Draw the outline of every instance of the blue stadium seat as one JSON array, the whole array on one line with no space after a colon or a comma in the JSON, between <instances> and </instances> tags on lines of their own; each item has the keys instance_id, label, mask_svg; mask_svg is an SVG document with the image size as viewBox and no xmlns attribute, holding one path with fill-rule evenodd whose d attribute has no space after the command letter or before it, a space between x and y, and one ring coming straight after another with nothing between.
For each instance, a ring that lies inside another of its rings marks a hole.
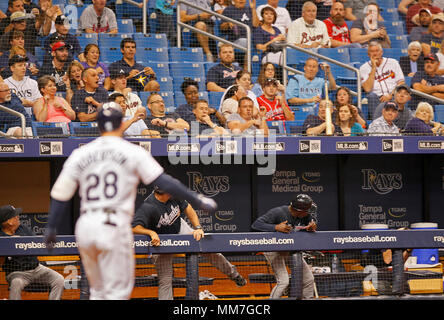
<instances>
[{"instance_id":1,"label":"blue stadium seat","mask_svg":"<svg viewBox=\"0 0 444 320\"><path fill-rule=\"evenodd\" d=\"M434 121L439 122L444 124L444 105L434 105Z\"/></svg>"},{"instance_id":2,"label":"blue stadium seat","mask_svg":"<svg viewBox=\"0 0 444 320\"><path fill-rule=\"evenodd\" d=\"M160 91L169 91L173 92L173 78L171 77L163 77L161 78L157 78L157 82L159 83L160 87Z\"/></svg>"},{"instance_id":3,"label":"blue stadium seat","mask_svg":"<svg viewBox=\"0 0 444 320\"><path fill-rule=\"evenodd\" d=\"M379 7L384 9L393 8L397 8L397 7L394 0L385 0L383 1L379 1L377 2Z\"/></svg>"},{"instance_id":4,"label":"blue stadium seat","mask_svg":"<svg viewBox=\"0 0 444 320\"><path fill-rule=\"evenodd\" d=\"M158 62L169 63L169 59L168 50L167 48L155 48L138 46L136 50L136 61L151 62Z\"/></svg>"},{"instance_id":5,"label":"blue stadium seat","mask_svg":"<svg viewBox=\"0 0 444 320\"><path fill-rule=\"evenodd\" d=\"M191 62L204 63L205 61L203 53L203 49L201 47L197 48L190 48L184 47L180 48L176 47L170 47L169 50L169 57L171 62Z\"/></svg>"},{"instance_id":6,"label":"blue stadium seat","mask_svg":"<svg viewBox=\"0 0 444 320\"><path fill-rule=\"evenodd\" d=\"M8 1L1 1L0 4L0 9L3 13L7 14L6 13L8 9Z\"/></svg>"},{"instance_id":7,"label":"blue stadium seat","mask_svg":"<svg viewBox=\"0 0 444 320\"><path fill-rule=\"evenodd\" d=\"M294 49L290 48L288 49L287 50L287 65L293 65L293 66L301 63L305 63L305 61L310 57L314 57L301 51ZM317 52L317 49L313 49L313 51Z\"/></svg>"},{"instance_id":8,"label":"blue stadium seat","mask_svg":"<svg viewBox=\"0 0 444 320\"><path fill-rule=\"evenodd\" d=\"M154 63L150 64L150 66L156 74L157 79L158 78L163 77L168 77L170 76L169 65L168 63L162 63L156 62L158 63Z\"/></svg>"},{"instance_id":9,"label":"blue stadium seat","mask_svg":"<svg viewBox=\"0 0 444 320\"><path fill-rule=\"evenodd\" d=\"M360 64L361 65L367 61L369 60L368 54L367 52L367 48L349 48L350 60L352 62L359 62Z\"/></svg>"},{"instance_id":10,"label":"blue stadium seat","mask_svg":"<svg viewBox=\"0 0 444 320\"><path fill-rule=\"evenodd\" d=\"M390 36L391 46L391 48L396 48L407 49L408 45L407 35L397 35L395 36Z\"/></svg>"},{"instance_id":11,"label":"blue stadium seat","mask_svg":"<svg viewBox=\"0 0 444 320\"><path fill-rule=\"evenodd\" d=\"M85 33L81 34L76 34L76 37L82 49L84 49L88 44L92 43L98 45L98 34L94 33L89 34Z\"/></svg>"},{"instance_id":12,"label":"blue stadium seat","mask_svg":"<svg viewBox=\"0 0 444 320\"><path fill-rule=\"evenodd\" d=\"M100 134L97 122L70 122L69 125L70 132L73 138L74 137L97 136L101 135Z\"/></svg>"},{"instance_id":13,"label":"blue stadium seat","mask_svg":"<svg viewBox=\"0 0 444 320\"><path fill-rule=\"evenodd\" d=\"M101 46L99 46L100 50L100 61L105 62L103 63L109 64L118 60L121 60L122 58L122 54L119 48L111 47L113 48L105 48Z\"/></svg>"},{"instance_id":14,"label":"blue stadium seat","mask_svg":"<svg viewBox=\"0 0 444 320\"><path fill-rule=\"evenodd\" d=\"M134 31L133 19L117 19L118 32L121 33L133 33Z\"/></svg>"},{"instance_id":15,"label":"blue stadium seat","mask_svg":"<svg viewBox=\"0 0 444 320\"><path fill-rule=\"evenodd\" d=\"M120 48L120 44L123 39L126 38L132 38L134 34L130 33L120 33L114 34L100 33L99 36L99 46L103 47L104 48Z\"/></svg>"},{"instance_id":16,"label":"blue stadium seat","mask_svg":"<svg viewBox=\"0 0 444 320\"><path fill-rule=\"evenodd\" d=\"M174 80L179 79L183 79L186 77L194 78L194 79L198 78L205 79L205 72L203 64L197 63L171 63L169 64L170 68L170 73Z\"/></svg>"},{"instance_id":17,"label":"blue stadium seat","mask_svg":"<svg viewBox=\"0 0 444 320\"><path fill-rule=\"evenodd\" d=\"M277 134L282 135L286 133L285 130L285 128L284 121L267 121L267 124L270 130L275 130L275 134ZM272 132L269 133L272 134Z\"/></svg>"},{"instance_id":18,"label":"blue stadium seat","mask_svg":"<svg viewBox=\"0 0 444 320\"><path fill-rule=\"evenodd\" d=\"M220 101L224 93L225 92L222 92L208 91L208 97L209 105L212 107L217 109L218 110L220 106Z\"/></svg>"},{"instance_id":19,"label":"blue stadium seat","mask_svg":"<svg viewBox=\"0 0 444 320\"><path fill-rule=\"evenodd\" d=\"M348 64L350 62L350 58L349 49L347 48L343 48L340 47L336 48L319 48L317 53L328 57L335 60Z\"/></svg>"},{"instance_id":20,"label":"blue stadium seat","mask_svg":"<svg viewBox=\"0 0 444 320\"><path fill-rule=\"evenodd\" d=\"M303 121L296 120L294 121L285 121L285 130L287 135L301 135L303 132L303 128L302 123L303 125Z\"/></svg>"},{"instance_id":21,"label":"blue stadium seat","mask_svg":"<svg viewBox=\"0 0 444 320\"><path fill-rule=\"evenodd\" d=\"M143 10L135 6L130 4L123 1L122 4L116 4L116 18L119 19L127 18L128 19L136 19L141 20L142 16Z\"/></svg>"},{"instance_id":22,"label":"blue stadium seat","mask_svg":"<svg viewBox=\"0 0 444 320\"><path fill-rule=\"evenodd\" d=\"M399 17L400 19L397 9L397 7L392 7L390 8L383 8L380 12L380 14L384 20L386 24L391 21L396 21L400 20Z\"/></svg>"},{"instance_id":23,"label":"blue stadium seat","mask_svg":"<svg viewBox=\"0 0 444 320\"><path fill-rule=\"evenodd\" d=\"M150 33L146 34L140 33L135 33L134 35L134 39L135 39L137 43L137 47L140 47L145 48L143 47L152 48L167 48L168 46L168 41L166 35L167 34L161 33L158 34L154 33Z\"/></svg>"},{"instance_id":24,"label":"blue stadium seat","mask_svg":"<svg viewBox=\"0 0 444 320\"><path fill-rule=\"evenodd\" d=\"M383 56L388 58L392 58L399 61L399 59L402 55L403 56L407 55L407 49L405 48L401 48L394 47L390 48L384 48L383 51Z\"/></svg>"},{"instance_id":25,"label":"blue stadium seat","mask_svg":"<svg viewBox=\"0 0 444 320\"><path fill-rule=\"evenodd\" d=\"M174 94L175 103L176 107L180 106L181 105L186 104L186 100L184 94L181 92L183 91L175 91ZM209 95L207 91L202 91L198 93L199 97L199 99L203 99L207 101L209 101ZM210 107L212 106L209 103Z\"/></svg>"},{"instance_id":26,"label":"blue stadium seat","mask_svg":"<svg viewBox=\"0 0 444 320\"><path fill-rule=\"evenodd\" d=\"M48 50L42 47L35 47L35 56L38 62L41 64L44 60L45 55L48 53Z\"/></svg>"},{"instance_id":27,"label":"blue stadium seat","mask_svg":"<svg viewBox=\"0 0 444 320\"><path fill-rule=\"evenodd\" d=\"M47 136L56 137L64 137L68 135L69 135L69 128L68 123L64 122L44 122L32 121L32 128L33 134L36 138L37 136L42 137L49 137Z\"/></svg>"},{"instance_id":28,"label":"blue stadium seat","mask_svg":"<svg viewBox=\"0 0 444 320\"><path fill-rule=\"evenodd\" d=\"M403 22L398 20L394 20L396 21L385 21L384 24L388 35L405 35L406 33Z\"/></svg>"}]
</instances>

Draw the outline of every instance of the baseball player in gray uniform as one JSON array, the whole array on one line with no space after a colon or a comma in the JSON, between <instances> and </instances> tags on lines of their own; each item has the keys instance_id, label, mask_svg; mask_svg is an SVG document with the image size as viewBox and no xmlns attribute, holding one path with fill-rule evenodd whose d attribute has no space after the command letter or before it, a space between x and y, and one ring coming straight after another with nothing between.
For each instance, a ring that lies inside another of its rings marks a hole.
<instances>
[{"instance_id":1,"label":"baseball player in gray uniform","mask_svg":"<svg viewBox=\"0 0 444 320\"><path fill-rule=\"evenodd\" d=\"M185 200L202 209L212 211L218 207L213 200L191 191L177 180L166 174L156 160L146 150L123 139L122 122L123 115L121 107L113 102L104 104L99 111L97 121L102 136L74 151L66 161L51 191L51 200L47 231L44 238L49 250L53 248L56 238L56 228L62 215L69 210L69 204L78 187L81 200L80 207L80 216L76 223L75 234L79 252L89 284L91 300L118 300L129 299L134 285L135 264L131 223L133 218L137 188L140 180L145 184L154 183L176 197Z\"/></svg>"}]
</instances>

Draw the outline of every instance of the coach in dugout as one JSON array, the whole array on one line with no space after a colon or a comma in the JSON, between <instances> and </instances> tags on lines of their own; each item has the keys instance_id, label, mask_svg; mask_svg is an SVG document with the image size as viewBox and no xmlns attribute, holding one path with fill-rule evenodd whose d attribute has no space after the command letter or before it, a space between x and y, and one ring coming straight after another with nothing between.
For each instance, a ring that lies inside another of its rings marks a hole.
<instances>
[{"instance_id":1,"label":"coach in dugout","mask_svg":"<svg viewBox=\"0 0 444 320\"><path fill-rule=\"evenodd\" d=\"M49 300L60 300L64 290L64 279L62 275L51 269L40 264L36 256L20 256L0 257L0 263L6 274L6 279L10 287L9 300L21 300L21 292L27 286L32 283L38 283L43 286L50 285ZM20 208L15 208L11 205L0 206L0 222L1 226L0 237L35 236L31 230L25 226L20 224L19 215L22 211Z\"/></svg>"},{"instance_id":2,"label":"coach in dugout","mask_svg":"<svg viewBox=\"0 0 444 320\"><path fill-rule=\"evenodd\" d=\"M198 215L194 209L187 201L175 199L156 185L151 195L146 198L144 202L136 211L132 224L134 234L146 235L150 237L152 246L160 246L160 240L158 234L191 234L197 242L204 237L204 231L199 221ZM159 300L173 300L173 288L172 283L174 274L173 265L174 254L155 254L153 258L158 274L158 296ZM240 287L245 286L247 282L232 264L220 253L211 253L203 255L220 271L226 275ZM189 218L193 228L181 217L183 213Z\"/></svg>"},{"instance_id":3,"label":"coach in dugout","mask_svg":"<svg viewBox=\"0 0 444 320\"><path fill-rule=\"evenodd\" d=\"M309 232L313 232L317 230L316 217L317 207L309 195L303 194L298 194L289 204L270 209L269 211L259 217L251 226L254 231L267 232L276 232L289 233L295 230L304 230ZM277 299L281 298L289 285L289 276L286 266L286 262L289 257L289 252L264 252L264 255L272 268L276 278L276 286L271 290L270 299ZM308 264L302 258L303 275L302 277L303 299L309 299L314 297L314 277Z\"/></svg>"}]
</instances>

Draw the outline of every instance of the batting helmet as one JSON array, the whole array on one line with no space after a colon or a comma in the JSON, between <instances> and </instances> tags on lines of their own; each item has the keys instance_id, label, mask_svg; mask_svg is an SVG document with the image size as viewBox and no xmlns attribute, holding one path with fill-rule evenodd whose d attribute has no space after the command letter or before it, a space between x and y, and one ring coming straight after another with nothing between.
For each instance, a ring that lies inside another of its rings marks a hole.
<instances>
[{"instance_id":1,"label":"batting helmet","mask_svg":"<svg viewBox=\"0 0 444 320\"><path fill-rule=\"evenodd\" d=\"M291 202L290 204L292 208L298 211L307 211L312 207L313 201L311 197L306 194L298 194Z\"/></svg>"},{"instance_id":2,"label":"batting helmet","mask_svg":"<svg viewBox=\"0 0 444 320\"><path fill-rule=\"evenodd\" d=\"M108 132L113 131L120 127L123 117L123 112L119 104L113 102L105 103L99 111L97 118L98 127L101 132Z\"/></svg>"}]
</instances>

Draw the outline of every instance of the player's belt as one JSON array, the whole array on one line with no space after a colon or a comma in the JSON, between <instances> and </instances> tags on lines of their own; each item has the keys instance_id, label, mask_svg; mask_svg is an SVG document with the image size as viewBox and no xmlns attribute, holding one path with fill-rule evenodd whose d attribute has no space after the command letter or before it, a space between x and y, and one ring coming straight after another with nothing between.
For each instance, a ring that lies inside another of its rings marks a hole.
<instances>
[{"instance_id":1,"label":"player's belt","mask_svg":"<svg viewBox=\"0 0 444 320\"><path fill-rule=\"evenodd\" d=\"M118 212L113 208L96 208L98 209L94 209L82 210L82 214L91 212L95 212L99 211L104 213L108 216L107 217L106 221L103 223L112 226L118 226L113 222L111 221L110 216L115 214Z\"/></svg>"}]
</instances>

